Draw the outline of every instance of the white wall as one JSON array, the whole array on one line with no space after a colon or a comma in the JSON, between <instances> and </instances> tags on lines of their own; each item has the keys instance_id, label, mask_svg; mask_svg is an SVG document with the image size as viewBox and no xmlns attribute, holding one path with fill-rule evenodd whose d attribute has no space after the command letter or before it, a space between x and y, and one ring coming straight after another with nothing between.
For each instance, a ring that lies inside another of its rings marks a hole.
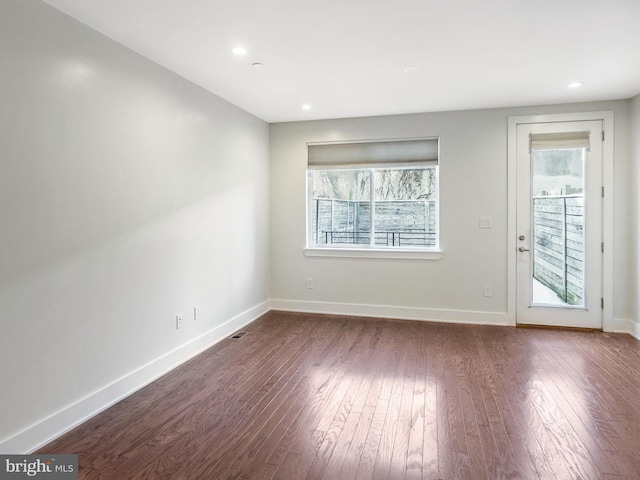
<instances>
[{"instance_id":1,"label":"white wall","mask_svg":"<svg viewBox=\"0 0 640 480\"><path fill-rule=\"evenodd\" d=\"M481 323L507 324L507 120L509 116L598 111L615 111L615 216L614 315L625 323L630 316L628 257L622 253L629 251L628 197L629 193L628 101L458 112L433 113L276 124L270 125L271 187L271 293L273 308L375 315ZM440 136L440 203L442 260L430 261L316 258L303 256L305 237L305 188L306 142L404 137ZM479 229L479 216L492 216L493 228L489 230ZM493 285L493 297L484 297L482 285ZM314 278L315 289L306 289L306 278Z\"/></svg>"},{"instance_id":2,"label":"white wall","mask_svg":"<svg viewBox=\"0 0 640 480\"><path fill-rule=\"evenodd\" d=\"M268 125L38 1L4 0L0 6L0 391L0 452L28 450L136 387L268 309ZM183 329L176 331L174 315L181 312L186 316ZM193 306L201 305L202 320L192 321Z\"/></svg>"}]
</instances>

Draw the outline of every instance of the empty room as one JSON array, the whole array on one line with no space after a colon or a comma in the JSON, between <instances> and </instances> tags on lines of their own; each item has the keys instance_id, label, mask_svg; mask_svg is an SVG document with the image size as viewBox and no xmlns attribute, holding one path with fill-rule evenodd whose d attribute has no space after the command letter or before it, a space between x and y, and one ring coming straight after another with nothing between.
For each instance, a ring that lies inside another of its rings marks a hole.
<instances>
[{"instance_id":1,"label":"empty room","mask_svg":"<svg viewBox=\"0 0 640 480\"><path fill-rule=\"evenodd\" d=\"M640 479L640 10L638 0L337 1L101 0L0 0L0 463L0 478L260 480L444 479Z\"/></svg>"}]
</instances>

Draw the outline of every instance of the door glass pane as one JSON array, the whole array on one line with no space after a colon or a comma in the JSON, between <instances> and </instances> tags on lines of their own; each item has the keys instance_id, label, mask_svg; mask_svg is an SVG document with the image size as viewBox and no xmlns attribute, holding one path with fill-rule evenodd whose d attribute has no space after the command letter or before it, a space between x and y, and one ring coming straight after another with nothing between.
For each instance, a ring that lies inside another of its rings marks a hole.
<instances>
[{"instance_id":1,"label":"door glass pane","mask_svg":"<svg viewBox=\"0 0 640 480\"><path fill-rule=\"evenodd\" d=\"M312 174L312 245L332 244L337 245L370 245L370 169L336 169L334 170L314 170Z\"/></svg>"},{"instance_id":2,"label":"door glass pane","mask_svg":"<svg viewBox=\"0 0 640 480\"><path fill-rule=\"evenodd\" d=\"M532 230L531 252L533 264L532 269L532 304L537 305L566 306L584 307L585 303L585 177L586 148L574 149L536 150L531 153L532 183Z\"/></svg>"}]
</instances>

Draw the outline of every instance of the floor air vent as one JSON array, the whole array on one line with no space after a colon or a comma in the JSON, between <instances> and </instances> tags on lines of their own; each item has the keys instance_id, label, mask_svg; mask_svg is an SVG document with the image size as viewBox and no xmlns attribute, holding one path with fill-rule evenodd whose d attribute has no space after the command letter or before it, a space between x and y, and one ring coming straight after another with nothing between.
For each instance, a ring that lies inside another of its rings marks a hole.
<instances>
[{"instance_id":1,"label":"floor air vent","mask_svg":"<svg viewBox=\"0 0 640 480\"><path fill-rule=\"evenodd\" d=\"M237 339L242 337L248 333L249 332L238 332L234 334L229 338L233 339Z\"/></svg>"}]
</instances>

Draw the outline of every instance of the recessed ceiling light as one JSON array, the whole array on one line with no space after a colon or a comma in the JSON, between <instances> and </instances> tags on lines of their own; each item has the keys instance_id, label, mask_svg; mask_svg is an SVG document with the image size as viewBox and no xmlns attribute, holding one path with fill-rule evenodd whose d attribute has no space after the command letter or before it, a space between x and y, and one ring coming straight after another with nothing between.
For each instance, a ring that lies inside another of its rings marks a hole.
<instances>
[{"instance_id":1,"label":"recessed ceiling light","mask_svg":"<svg viewBox=\"0 0 640 480\"><path fill-rule=\"evenodd\" d=\"M311 110L311 105L307 104L303 104L301 108L306 111Z\"/></svg>"},{"instance_id":2,"label":"recessed ceiling light","mask_svg":"<svg viewBox=\"0 0 640 480\"><path fill-rule=\"evenodd\" d=\"M417 67L415 66L410 65L403 67L403 72L406 73L413 73L417 71Z\"/></svg>"},{"instance_id":3,"label":"recessed ceiling light","mask_svg":"<svg viewBox=\"0 0 640 480\"><path fill-rule=\"evenodd\" d=\"M263 64L259 62L254 62L256 63L252 63L252 66L255 68L262 68L264 65Z\"/></svg>"},{"instance_id":4,"label":"recessed ceiling light","mask_svg":"<svg viewBox=\"0 0 640 480\"><path fill-rule=\"evenodd\" d=\"M232 53L235 55L244 55L248 52L247 51L244 47L238 46L232 49Z\"/></svg>"},{"instance_id":5,"label":"recessed ceiling light","mask_svg":"<svg viewBox=\"0 0 640 480\"><path fill-rule=\"evenodd\" d=\"M578 88L582 86L582 83L580 82L571 82L573 83L568 84L568 88Z\"/></svg>"}]
</instances>

